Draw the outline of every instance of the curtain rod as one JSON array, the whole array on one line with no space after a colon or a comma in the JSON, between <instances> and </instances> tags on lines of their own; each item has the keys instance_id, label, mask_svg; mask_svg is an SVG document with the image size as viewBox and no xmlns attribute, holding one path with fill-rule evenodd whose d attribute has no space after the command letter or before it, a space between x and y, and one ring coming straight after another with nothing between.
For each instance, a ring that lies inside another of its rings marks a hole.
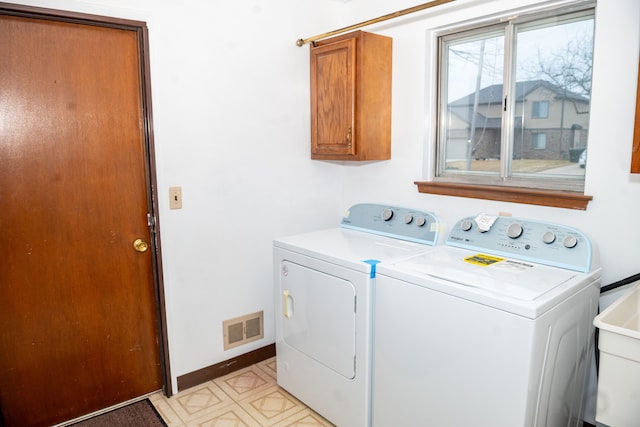
<instances>
[{"instance_id":1,"label":"curtain rod","mask_svg":"<svg viewBox=\"0 0 640 427\"><path fill-rule=\"evenodd\" d=\"M456 0L433 0L433 1L409 8L385 15L343 28L304 39L298 39L295 44L300 47L307 43L311 42L331 36L359 28L405 15L426 9L443 4L451 2Z\"/></svg>"}]
</instances>

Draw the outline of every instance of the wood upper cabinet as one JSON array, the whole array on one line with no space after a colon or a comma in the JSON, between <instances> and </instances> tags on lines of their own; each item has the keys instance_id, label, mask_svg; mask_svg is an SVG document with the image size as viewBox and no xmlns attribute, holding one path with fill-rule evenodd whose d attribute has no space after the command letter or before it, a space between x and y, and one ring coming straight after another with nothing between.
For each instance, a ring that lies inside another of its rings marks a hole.
<instances>
[{"instance_id":1,"label":"wood upper cabinet","mask_svg":"<svg viewBox=\"0 0 640 427\"><path fill-rule=\"evenodd\" d=\"M639 63L636 103L635 121L632 154L631 169L631 173L640 173L640 65Z\"/></svg>"},{"instance_id":2,"label":"wood upper cabinet","mask_svg":"<svg viewBox=\"0 0 640 427\"><path fill-rule=\"evenodd\" d=\"M389 160L391 152L391 94L392 42L391 38L361 31L355 32L316 42L310 49L311 71L311 158L322 160Z\"/></svg>"}]
</instances>

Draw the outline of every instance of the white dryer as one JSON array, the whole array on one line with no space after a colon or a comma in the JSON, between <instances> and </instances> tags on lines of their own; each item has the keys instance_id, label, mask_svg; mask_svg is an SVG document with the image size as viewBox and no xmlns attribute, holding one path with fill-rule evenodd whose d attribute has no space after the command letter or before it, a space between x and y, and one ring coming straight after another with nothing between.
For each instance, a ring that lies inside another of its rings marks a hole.
<instances>
[{"instance_id":1,"label":"white dryer","mask_svg":"<svg viewBox=\"0 0 640 427\"><path fill-rule=\"evenodd\" d=\"M379 266L376 282L374 357L373 425L377 427L400 426L431 426L464 427L472 425L498 427L541 427L580 426L589 364L593 352L594 320L599 299L600 269L597 251L587 236L574 228L528 220L481 215L462 219L452 229L445 244L428 253Z\"/></svg>"},{"instance_id":2,"label":"white dryer","mask_svg":"<svg viewBox=\"0 0 640 427\"><path fill-rule=\"evenodd\" d=\"M339 227L274 240L274 282L276 309L276 333L277 383L335 425L348 427L371 426L371 420L372 288L376 279L376 267L385 263L406 258L416 253L431 249L438 239L439 223L435 215L429 212L375 204L360 204L352 207L346 212Z\"/></svg>"}]
</instances>

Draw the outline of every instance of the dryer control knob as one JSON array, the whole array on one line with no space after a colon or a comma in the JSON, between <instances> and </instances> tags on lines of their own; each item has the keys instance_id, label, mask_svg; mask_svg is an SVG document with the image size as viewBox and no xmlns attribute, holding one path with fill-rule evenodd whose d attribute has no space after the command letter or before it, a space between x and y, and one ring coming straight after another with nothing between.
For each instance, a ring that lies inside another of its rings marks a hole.
<instances>
[{"instance_id":1,"label":"dryer control knob","mask_svg":"<svg viewBox=\"0 0 640 427\"><path fill-rule=\"evenodd\" d=\"M556 239L556 234L550 231L548 231L543 234L542 239L544 243L549 244L553 243Z\"/></svg>"},{"instance_id":2,"label":"dryer control knob","mask_svg":"<svg viewBox=\"0 0 640 427\"><path fill-rule=\"evenodd\" d=\"M406 224L410 224L413 220L414 219L412 215L410 214L408 214L404 216L404 223Z\"/></svg>"},{"instance_id":3,"label":"dryer control knob","mask_svg":"<svg viewBox=\"0 0 640 427\"><path fill-rule=\"evenodd\" d=\"M568 236L563 240L563 244L566 248L570 249L573 248L577 245L578 241L576 237L574 236Z\"/></svg>"},{"instance_id":4,"label":"dryer control knob","mask_svg":"<svg viewBox=\"0 0 640 427\"><path fill-rule=\"evenodd\" d=\"M523 229L521 225L516 223L513 223L508 226L507 231L507 236L513 239L515 239L519 238L522 234L523 233Z\"/></svg>"},{"instance_id":5,"label":"dryer control knob","mask_svg":"<svg viewBox=\"0 0 640 427\"><path fill-rule=\"evenodd\" d=\"M417 218L416 219L416 225L419 227L423 227L427 222L426 218L422 216Z\"/></svg>"},{"instance_id":6,"label":"dryer control knob","mask_svg":"<svg viewBox=\"0 0 640 427\"><path fill-rule=\"evenodd\" d=\"M394 213L392 209L389 208L385 208L387 209L384 209L381 215L381 216L384 221L388 221L392 218Z\"/></svg>"},{"instance_id":7,"label":"dryer control knob","mask_svg":"<svg viewBox=\"0 0 640 427\"><path fill-rule=\"evenodd\" d=\"M461 230L464 231L469 231L472 227L472 222L469 220L463 220L460 225Z\"/></svg>"}]
</instances>

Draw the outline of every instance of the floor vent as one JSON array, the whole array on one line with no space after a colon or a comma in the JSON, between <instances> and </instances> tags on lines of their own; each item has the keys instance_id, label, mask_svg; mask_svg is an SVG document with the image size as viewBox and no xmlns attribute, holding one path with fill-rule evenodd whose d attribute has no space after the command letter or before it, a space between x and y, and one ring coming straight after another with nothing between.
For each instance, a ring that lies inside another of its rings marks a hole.
<instances>
[{"instance_id":1,"label":"floor vent","mask_svg":"<svg viewBox=\"0 0 640 427\"><path fill-rule=\"evenodd\" d=\"M240 345L255 341L264 337L264 316L263 311L223 321L223 328L224 350L230 349Z\"/></svg>"}]
</instances>

